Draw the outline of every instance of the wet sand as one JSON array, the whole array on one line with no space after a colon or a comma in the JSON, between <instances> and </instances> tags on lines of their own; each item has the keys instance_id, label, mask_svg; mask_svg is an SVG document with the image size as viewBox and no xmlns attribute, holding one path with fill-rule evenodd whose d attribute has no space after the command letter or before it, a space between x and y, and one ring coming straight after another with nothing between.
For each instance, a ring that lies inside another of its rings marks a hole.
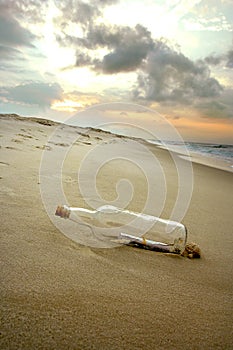
<instances>
[{"instance_id":1,"label":"wet sand","mask_svg":"<svg viewBox=\"0 0 233 350\"><path fill-rule=\"evenodd\" d=\"M39 170L43 150L50 147L50 152L68 147L66 138L58 141L56 145L47 141L57 124L50 122L9 117L1 117L1 139L0 177L2 194L1 211L1 349L169 349L233 349L232 309L233 305L232 267L233 221L232 213L233 203L232 189L233 173L200 164L193 164L194 186L190 206L183 220L189 231L188 241L194 241L201 247L202 259L190 259L123 246L111 249L99 249L81 245L64 236L50 220L41 199ZM80 129L77 142L64 164L63 186L68 199L75 206L84 206L85 202L77 188L76 163L72 162L73 157L80 160L96 145L104 143L128 144L126 139L98 131ZM97 178L99 192L105 199L111 201L116 197L115 183L122 177L127 177L136 189L130 205L131 210L139 211L145 201L147 183L143 171L119 159L104 166ZM168 218L177 195L177 175L169 153L150 145L150 150L158 157L165 171L168 193L162 215ZM74 133L74 128L64 126L65 134ZM137 150L130 148L139 157L144 155Z\"/></svg>"}]
</instances>

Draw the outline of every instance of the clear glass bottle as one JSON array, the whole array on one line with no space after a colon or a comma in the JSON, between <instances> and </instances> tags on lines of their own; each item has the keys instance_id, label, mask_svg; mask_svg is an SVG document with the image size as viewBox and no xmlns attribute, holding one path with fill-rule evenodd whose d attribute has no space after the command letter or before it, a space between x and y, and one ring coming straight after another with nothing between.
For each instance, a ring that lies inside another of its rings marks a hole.
<instances>
[{"instance_id":1,"label":"clear glass bottle","mask_svg":"<svg viewBox=\"0 0 233 350\"><path fill-rule=\"evenodd\" d=\"M148 247L150 249L166 252L181 254L185 248L187 237L187 231L184 225L175 221L165 220L154 216L122 209L108 205L101 206L96 210L90 210L82 208L63 206L58 206L55 214L63 218L72 220L80 224L88 225L98 240L111 240L118 243L131 244Z\"/></svg>"}]
</instances>

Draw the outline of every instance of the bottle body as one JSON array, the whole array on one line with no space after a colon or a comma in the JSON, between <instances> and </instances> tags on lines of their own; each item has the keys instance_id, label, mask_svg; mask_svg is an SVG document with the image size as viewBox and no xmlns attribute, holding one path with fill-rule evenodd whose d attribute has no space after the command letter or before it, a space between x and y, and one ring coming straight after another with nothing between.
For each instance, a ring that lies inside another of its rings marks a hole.
<instances>
[{"instance_id":1,"label":"bottle body","mask_svg":"<svg viewBox=\"0 0 233 350\"><path fill-rule=\"evenodd\" d=\"M149 245L160 245L169 247L169 252L180 253L184 251L187 239L187 232L186 227L182 224L174 221L162 219L151 215L125 210L111 206L106 205L97 209L96 214L100 222L109 227L119 227L119 239L124 238L127 239L127 235L131 235L137 238L144 237L142 241L138 240L138 243L143 243ZM129 241L133 241L133 238L129 236ZM125 234L125 237L121 234Z\"/></svg>"},{"instance_id":2,"label":"bottle body","mask_svg":"<svg viewBox=\"0 0 233 350\"><path fill-rule=\"evenodd\" d=\"M122 240L132 242L134 236L134 241L140 244L154 244L171 253L182 253L185 248L187 237L186 229L184 225L175 221L165 220L154 216L122 209L108 205L104 205L95 210L90 210L81 208L63 207L58 208L65 208L66 215L60 215L59 212L55 214L92 227L93 234L98 238L102 240L103 239ZM137 238L143 238L144 239L137 241Z\"/></svg>"}]
</instances>

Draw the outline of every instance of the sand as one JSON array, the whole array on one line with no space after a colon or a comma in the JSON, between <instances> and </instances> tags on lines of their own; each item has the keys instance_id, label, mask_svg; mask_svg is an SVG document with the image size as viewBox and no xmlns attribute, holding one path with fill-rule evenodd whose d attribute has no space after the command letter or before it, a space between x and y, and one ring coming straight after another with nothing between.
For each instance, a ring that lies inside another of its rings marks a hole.
<instances>
[{"instance_id":1,"label":"sand","mask_svg":"<svg viewBox=\"0 0 233 350\"><path fill-rule=\"evenodd\" d=\"M68 147L67 140L60 140L57 145L47 143L49 135L58 127L55 123L11 116L1 116L1 155L0 159L2 200L1 211L1 349L172 349L233 349L232 323L233 271L232 267L233 219L232 215L233 201L232 191L233 173L200 164L193 164L194 176L194 187L190 206L183 220L189 231L188 241L194 241L201 247L202 259L190 259L123 246L111 249L97 249L81 245L64 236L48 217L41 199L39 169L43 149L50 147L50 152ZM128 140L98 131L78 129L79 139L66 161L63 182L67 198L76 205L84 206L85 202L77 188L76 169L77 163L72 162L75 153L79 161L96 145L103 143L127 144ZM146 181L141 170L118 159L104 167L97 179L100 193L106 200L113 200L116 196L115 181L127 176L136 188L130 207L134 210L140 210L145 197ZM177 177L168 152L150 145L150 149L160 160L166 172L168 195L162 214L165 218L170 214L177 192ZM66 134L73 133L75 129L67 126L63 128ZM136 152L137 158L144 155L131 148L130 152Z\"/></svg>"}]
</instances>

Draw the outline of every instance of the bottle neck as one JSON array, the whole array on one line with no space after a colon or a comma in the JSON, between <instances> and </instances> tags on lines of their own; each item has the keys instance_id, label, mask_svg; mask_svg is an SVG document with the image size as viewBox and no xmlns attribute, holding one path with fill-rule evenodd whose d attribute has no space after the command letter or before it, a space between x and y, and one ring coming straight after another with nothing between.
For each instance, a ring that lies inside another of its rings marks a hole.
<instances>
[{"instance_id":1,"label":"bottle neck","mask_svg":"<svg viewBox=\"0 0 233 350\"><path fill-rule=\"evenodd\" d=\"M96 215L96 211L95 210L91 210L82 208L73 207L69 207L70 212L71 214L73 213L74 215L84 219L86 218L89 219L94 219L95 215Z\"/></svg>"}]
</instances>

